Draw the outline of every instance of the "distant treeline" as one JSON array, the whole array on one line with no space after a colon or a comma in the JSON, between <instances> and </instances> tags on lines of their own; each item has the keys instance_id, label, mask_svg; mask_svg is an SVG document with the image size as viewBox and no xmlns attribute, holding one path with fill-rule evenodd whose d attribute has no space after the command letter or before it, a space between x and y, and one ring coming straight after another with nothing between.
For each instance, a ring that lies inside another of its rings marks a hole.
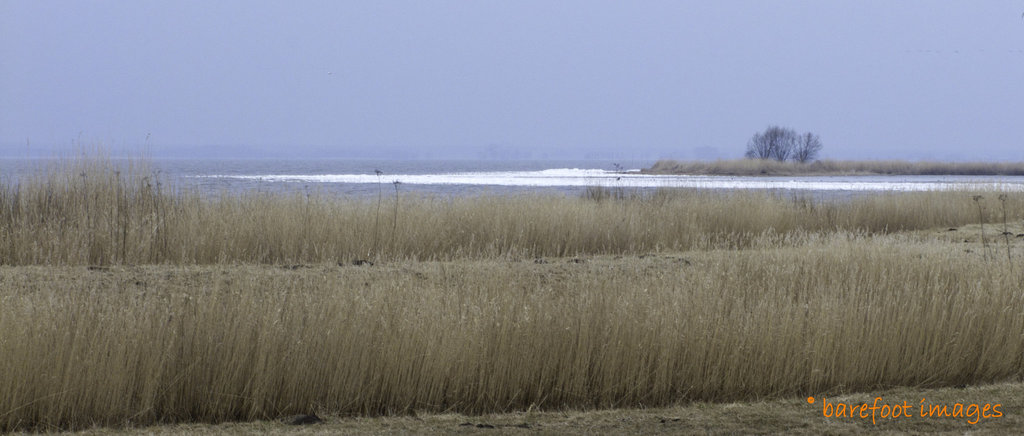
<instances>
[{"instance_id":1,"label":"distant treeline","mask_svg":"<svg viewBox=\"0 0 1024 436\"><path fill-rule=\"evenodd\" d=\"M1024 162L913 162L893 160L842 161L832 160L824 160L807 163L789 161L783 162L767 159L736 159L738 160L692 161L660 160L650 168L643 170L644 173L655 174L727 175L750 176L773 175L783 176L806 175L966 175L973 176L996 175L1024 176Z\"/></svg>"}]
</instances>

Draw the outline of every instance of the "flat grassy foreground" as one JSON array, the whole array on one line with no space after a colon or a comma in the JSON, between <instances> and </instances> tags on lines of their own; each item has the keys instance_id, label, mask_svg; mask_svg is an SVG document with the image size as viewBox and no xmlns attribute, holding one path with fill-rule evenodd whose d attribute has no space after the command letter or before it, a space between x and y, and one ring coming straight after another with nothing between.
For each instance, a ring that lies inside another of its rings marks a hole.
<instances>
[{"instance_id":1,"label":"flat grassy foreground","mask_svg":"<svg viewBox=\"0 0 1024 436\"><path fill-rule=\"evenodd\" d=\"M865 430L863 421L824 419L805 398L890 393L897 400L920 401L899 387L916 387L944 402L1001 403L1003 416L972 425L952 419L898 420L881 426L893 431L999 429L1021 422L1020 383L1024 374L1024 198L1020 193L980 192L885 194L847 201L829 201L767 193L668 191L608 198L488 197L449 199L394 197L377 202L315 196L239 194L208 198L163 187L150 176L93 161L0 188L0 431L124 428L145 431L274 431L281 417L314 412L331 420L305 430L370 431L477 431L623 432L784 431L799 423L809 433ZM264 421L211 427L198 424Z\"/></svg>"},{"instance_id":2,"label":"flat grassy foreground","mask_svg":"<svg viewBox=\"0 0 1024 436\"><path fill-rule=\"evenodd\" d=\"M362 435L385 434L448 435L542 434L703 435L762 434L829 435L890 434L1004 435L1018 433L1024 426L1024 385L1020 382L938 389L898 388L866 393L816 397L814 405L802 398L724 403L700 402L664 408L622 409L583 411L531 411L497 414L472 415L423 413L389 417L362 417L323 415L323 422L306 426L290 425L281 420L224 423L220 424L179 424L113 429L100 427L77 432L82 435L139 434L354 434ZM870 418L825 416L820 405L826 399L832 403L875 406L875 397L883 398L877 405L907 402L914 405L911 417L887 418ZM967 406L1001 404L1002 417L939 416L928 407L944 405L951 416L957 403ZM921 399L926 399L925 416L921 416Z\"/></svg>"}]
</instances>

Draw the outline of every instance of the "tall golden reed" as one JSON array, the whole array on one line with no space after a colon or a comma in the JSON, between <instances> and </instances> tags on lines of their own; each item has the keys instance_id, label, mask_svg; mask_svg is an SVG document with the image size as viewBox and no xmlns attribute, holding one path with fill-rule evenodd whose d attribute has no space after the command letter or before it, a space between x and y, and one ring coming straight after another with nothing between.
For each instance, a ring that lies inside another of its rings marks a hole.
<instances>
[{"instance_id":1,"label":"tall golden reed","mask_svg":"<svg viewBox=\"0 0 1024 436\"><path fill-rule=\"evenodd\" d=\"M774 396L847 392L896 385L940 386L1024 378L1024 275L936 238L899 231L963 225L979 220L971 192L883 194L832 202L753 192L666 191L591 199L554 196L439 198L405 196L389 235L383 235L376 267L349 267L347 260L366 254L374 242L375 202L314 195L225 194L211 198L166 187L141 165L129 168L102 160L73 162L30 179L0 184L0 431L264 418L309 411L365 415L431 411L486 412L546 408L640 407L699 400L745 400ZM1024 217L1020 194L1006 193L1005 210L1011 223ZM590 262L534 264L534 256L588 255Z\"/></svg>"},{"instance_id":2,"label":"tall golden reed","mask_svg":"<svg viewBox=\"0 0 1024 436\"><path fill-rule=\"evenodd\" d=\"M899 385L940 386L1003 380L1024 375L1024 282L1004 272L1005 265L950 250L945 244L921 243L895 236L868 238L840 234L807 242L802 247L696 253L685 262L661 257L537 265L528 261L403 262L371 267L316 266L294 270L273 266L114 267L105 273L78 267L2 267L0 275L0 430L268 418L309 411L362 415L431 411L492 412L509 410L656 406L698 400L744 400L785 395L834 394Z\"/></svg>"},{"instance_id":3,"label":"tall golden reed","mask_svg":"<svg viewBox=\"0 0 1024 436\"><path fill-rule=\"evenodd\" d=\"M405 196L391 226L379 225L376 201L338 197L315 194L226 193L210 198L172 187L147 170L144 161L125 168L105 159L78 159L19 183L0 181L0 265L214 264L219 263L304 263L349 262L373 253L378 260L434 260L643 253L650 251L748 247L758 237L767 233L856 231L872 234L966 224L978 220L969 194L960 192L880 194L839 201L793 198L781 193L664 190L651 194L620 195L611 202L548 195L488 196L449 198ZM1009 192L1007 215L1013 220L1024 216L1024 195Z\"/></svg>"}]
</instances>

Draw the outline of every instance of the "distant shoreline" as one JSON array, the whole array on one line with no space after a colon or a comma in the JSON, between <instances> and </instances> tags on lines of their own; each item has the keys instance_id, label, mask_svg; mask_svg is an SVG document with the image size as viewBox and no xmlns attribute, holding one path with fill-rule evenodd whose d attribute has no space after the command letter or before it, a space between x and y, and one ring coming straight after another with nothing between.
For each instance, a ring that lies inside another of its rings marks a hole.
<instances>
[{"instance_id":1,"label":"distant shoreline","mask_svg":"<svg viewBox=\"0 0 1024 436\"><path fill-rule=\"evenodd\" d=\"M934 162L924 161L916 162L889 160L844 161L832 160L823 160L810 163L780 162L772 160L748 159L705 161L680 161L663 159L656 162L652 167L640 170L640 174L751 176L840 176L863 175L920 175L1001 176L1024 176L1024 162Z\"/></svg>"}]
</instances>

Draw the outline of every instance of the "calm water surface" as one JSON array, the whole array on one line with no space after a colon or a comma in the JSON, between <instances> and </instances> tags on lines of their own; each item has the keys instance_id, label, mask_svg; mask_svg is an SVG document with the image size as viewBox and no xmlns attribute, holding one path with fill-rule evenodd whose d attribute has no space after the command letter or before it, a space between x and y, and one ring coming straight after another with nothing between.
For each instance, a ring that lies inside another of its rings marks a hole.
<instances>
[{"instance_id":1,"label":"calm water surface","mask_svg":"<svg viewBox=\"0 0 1024 436\"><path fill-rule=\"evenodd\" d=\"M768 190L828 197L842 197L880 191L918 191L987 188L1024 191L1024 177L1016 176L826 176L802 177L671 176L638 174L636 170L651 166L655 161L609 161L589 160L543 161L437 160L423 161L401 160L211 160L158 159L150 161L151 170L168 183L209 194L251 191L270 192L313 192L354 196L375 196L382 188L393 194L397 185L398 191L445 195L505 194L533 192L579 194L592 185L641 191L672 187L734 190L747 189ZM13 181L46 166L47 160L0 159L0 178Z\"/></svg>"}]
</instances>

